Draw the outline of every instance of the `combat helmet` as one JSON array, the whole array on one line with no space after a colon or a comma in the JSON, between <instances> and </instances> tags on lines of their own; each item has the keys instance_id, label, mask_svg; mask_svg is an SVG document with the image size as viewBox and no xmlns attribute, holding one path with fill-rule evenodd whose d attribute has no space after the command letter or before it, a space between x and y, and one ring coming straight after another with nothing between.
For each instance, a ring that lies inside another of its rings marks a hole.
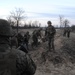
<instances>
[{"instance_id":1,"label":"combat helmet","mask_svg":"<svg viewBox=\"0 0 75 75\"><path fill-rule=\"evenodd\" d=\"M52 22L50 21L48 21L47 24L52 24Z\"/></svg>"},{"instance_id":2,"label":"combat helmet","mask_svg":"<svg viewBox=\"0 0 75 75\"><path fill-rule=\"evenodd\" d=\"M8 36L8 37L12 36L12 29L10 25L7 20L1 19L0 20L0 36Z\"/></svg>"}]
</instances>

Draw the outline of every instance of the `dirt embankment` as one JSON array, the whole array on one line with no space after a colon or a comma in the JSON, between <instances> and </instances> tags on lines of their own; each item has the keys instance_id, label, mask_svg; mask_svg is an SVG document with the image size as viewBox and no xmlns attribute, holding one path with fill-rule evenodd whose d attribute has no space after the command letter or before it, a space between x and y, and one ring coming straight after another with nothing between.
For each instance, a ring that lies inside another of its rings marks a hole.
<instances>
[{"instance_id":1,"label":"dirt embankment","mask_svg":"<svg viewBox=\"0 0 75 75\"><path fill-rule=\"evenodd\" d=\"M75 56L75 40L74 42L75 38L74 39L75 35L74 33L71 33L71 37L69 38L61 36L63 35L59 33L57 33L55 37L55 53L53 52L48 51L48 47L47 42L45 42L40 45L36 48L34 48L36 49L29 52L29 53L33 59L37 66L37 69L35 75L75 75L75 58L74 60Z\"/></svg>"}]
</instances>

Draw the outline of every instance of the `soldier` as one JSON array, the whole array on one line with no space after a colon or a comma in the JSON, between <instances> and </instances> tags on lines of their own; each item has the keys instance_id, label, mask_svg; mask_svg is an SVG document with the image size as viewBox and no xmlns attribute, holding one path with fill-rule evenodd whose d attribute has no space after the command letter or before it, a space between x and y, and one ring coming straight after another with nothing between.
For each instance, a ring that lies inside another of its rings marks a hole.
<instances>
[{"instance_id":1,"label":"soldier","mask_svg":"<svg viewBox=\"0 0 75 75\"><path fill-rule=\"evenodd\" d=\"M41 28L37 30L37 36L41 38L42 36L41 37L41 32L42 28Z\"/></svg>"},{"instance_id":2,"label":"soldier","mask_svg":"<svg viewBox=\"0 0 75 75\"><path fill-rule=\"evenodd\" d=\"M4 19L0 19L0 75L34 75L36 68L36 66L32 59L24 52L16 49L11 49L10 46L10 38L12 35L12 30L9 23L5 20Z\"/></svg>"},{"instance_id":3,"label":"soldier","mask_svg":"<svg viewBox=\"0 0 75 75\"><path fill-rule=\"evenodd\" d=\"M41 34L42 28L39 28L36 33L38 41L38 43L39 45L42 41L42 32Z\"/></svg>"},{"instance_id":4,"label":"soldier","mask_svg":"<svg viewBox=\"0 0 75 75\"><path fill-rule=\"evenodd\" d=\"M37 34L37 30L34 30L32 34L32 41L33 39L32 47L35 46L37 47L38 45L38 39Z\"/></svg>"},{"instance_id":5,"label":"soldier","mask_svg":"<svg viewBox=\"0 0 75 75\"><path fill-rule=\"evenodd\" d=\"M53 51L55 51L54 42L54 36L56 32L55 28L53 27L51 21L49 21L47 22L48 26L46 30L47 30L46 34L47 32L46 36L47 34L48 40L49 49L50 51L52 47Z\"/></svg>"},{"instance_id":6,"label":"soldier","mask_svg":"<svg viewBox=\"0 0 75 75\"><path fill-rule=\"evenodd\" d=\"M68 38L70 37L70 33L71 31L70 27L67 27L66 33Z\"/></svg>"},{"instance_id":7,"label":"soldier","mask_svg":"<svg viewBox=\"0 0 75 75\"><path fill-rule=\"evenodd\" d=\"M69 38L70 37L70 33L71 31L70 27L65 27L64 30L64 35L62 35Z\"/></svg>"},{"instance_id":8,"label":"soldier","mask_svg":"<svg viewBox=\"0 0 75 75\"><path fill-rule=\"evenodd\" d=\"M22 43L24 38L23 37L21 33L18 33L17 38L18 42L18 46L21 46Z\"/></svg>"},{"instance_id":9,"label":"soldier","mask_svg":"<svg viewBox=\"0 0 75 75\"><path fill-rule=\"evenodd\" d=\"M66 28L64 28L64 31L63 36L66 37Z\"/></svg>"},{"instance_id":10,"label":"soldier","mask_svg":"<svg viewBox=\"0 0 75 75\"><path fill-rule=\"evenodd\" d=\"M45 37L47 34L47 27L45 30Z\"/></svg>"},{"instance_id":11,"label":"soldier","mask_svg":"<svg viewBox=\"0 0 75 75\"><path fill-rule=\"evenodd\" d=\"M28 50L29 50L29 46L28 48L29 43L30 35L28 31L27 31L25 35L24 36L24 42L26 45Z\"/></svg>"}]
</instances>

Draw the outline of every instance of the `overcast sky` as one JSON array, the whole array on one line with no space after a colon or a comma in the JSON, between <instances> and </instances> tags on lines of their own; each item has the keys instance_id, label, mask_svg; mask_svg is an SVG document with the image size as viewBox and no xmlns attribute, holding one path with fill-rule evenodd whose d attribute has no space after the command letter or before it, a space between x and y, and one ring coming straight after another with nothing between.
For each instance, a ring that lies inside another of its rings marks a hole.
<instances>
[{"instance_id":1,"label":"overcast sky","mask_svg":"<svg viewBox=\"0 0 75 75\"><path fill-rule=\"evenodd\" d=\"M75 0L0 0L0 18L4 18L8 16L10 13L10 11L14 10L15 6L17 8L23 8L24 9L27 16L27 18L28 16L27 21L33 20L31 21L35 20L34 21L36 20L40 22L41 23L43 24L41 25L46 25L46 22L49 20L51 20L54 25L60 24L59 23L59 15L61 15L65 18L69 20L71 24L75 24Z\"/></svg>"}]
</instances>

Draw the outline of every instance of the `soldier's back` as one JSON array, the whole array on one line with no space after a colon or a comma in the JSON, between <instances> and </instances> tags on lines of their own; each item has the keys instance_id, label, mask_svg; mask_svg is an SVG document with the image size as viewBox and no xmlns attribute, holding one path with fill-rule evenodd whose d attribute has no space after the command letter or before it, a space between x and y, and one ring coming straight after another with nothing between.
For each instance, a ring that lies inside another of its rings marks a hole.
<instances>
[{"instance_id":1,"label":"soldier's back","mask_svg":"<svg viewBox=\"0 0 75 75\"><path fill-rule=\"evenodd\" d=\"M16 75L16 54L12 51L9 49L8 50L1 52L0 53L0 75ZM0 50L3 49L5 48L1 48L0 46Z\"/></svg>"},{"instance_id":2,"label":"soldier's back","mask_svg":"<svg viewBox=\"0 0 75 75\"><path fill-rule=\"evenodd\" d=\"M34 75L34 74L36 70L36 66L32 59L28 56L30 55L28 55L24 52L20 50L15 50L16 56L16 63L17 75Z\"/></svg>"},{"instance_id":3,"label":"soldier's back","mask_svg":"<svg viewBox=\"0 0 75 75\"><path fill-rule=\"evenodd\" d=\"M28 56L30 55L28 55L24 52L20 50L14 49L15 48L11 49L10 48L9 52L3 52L3 55L1 51L0 53L0 75L34 75L36 68L36 66L32 59Z\"/></svg>"}]
</instances>

